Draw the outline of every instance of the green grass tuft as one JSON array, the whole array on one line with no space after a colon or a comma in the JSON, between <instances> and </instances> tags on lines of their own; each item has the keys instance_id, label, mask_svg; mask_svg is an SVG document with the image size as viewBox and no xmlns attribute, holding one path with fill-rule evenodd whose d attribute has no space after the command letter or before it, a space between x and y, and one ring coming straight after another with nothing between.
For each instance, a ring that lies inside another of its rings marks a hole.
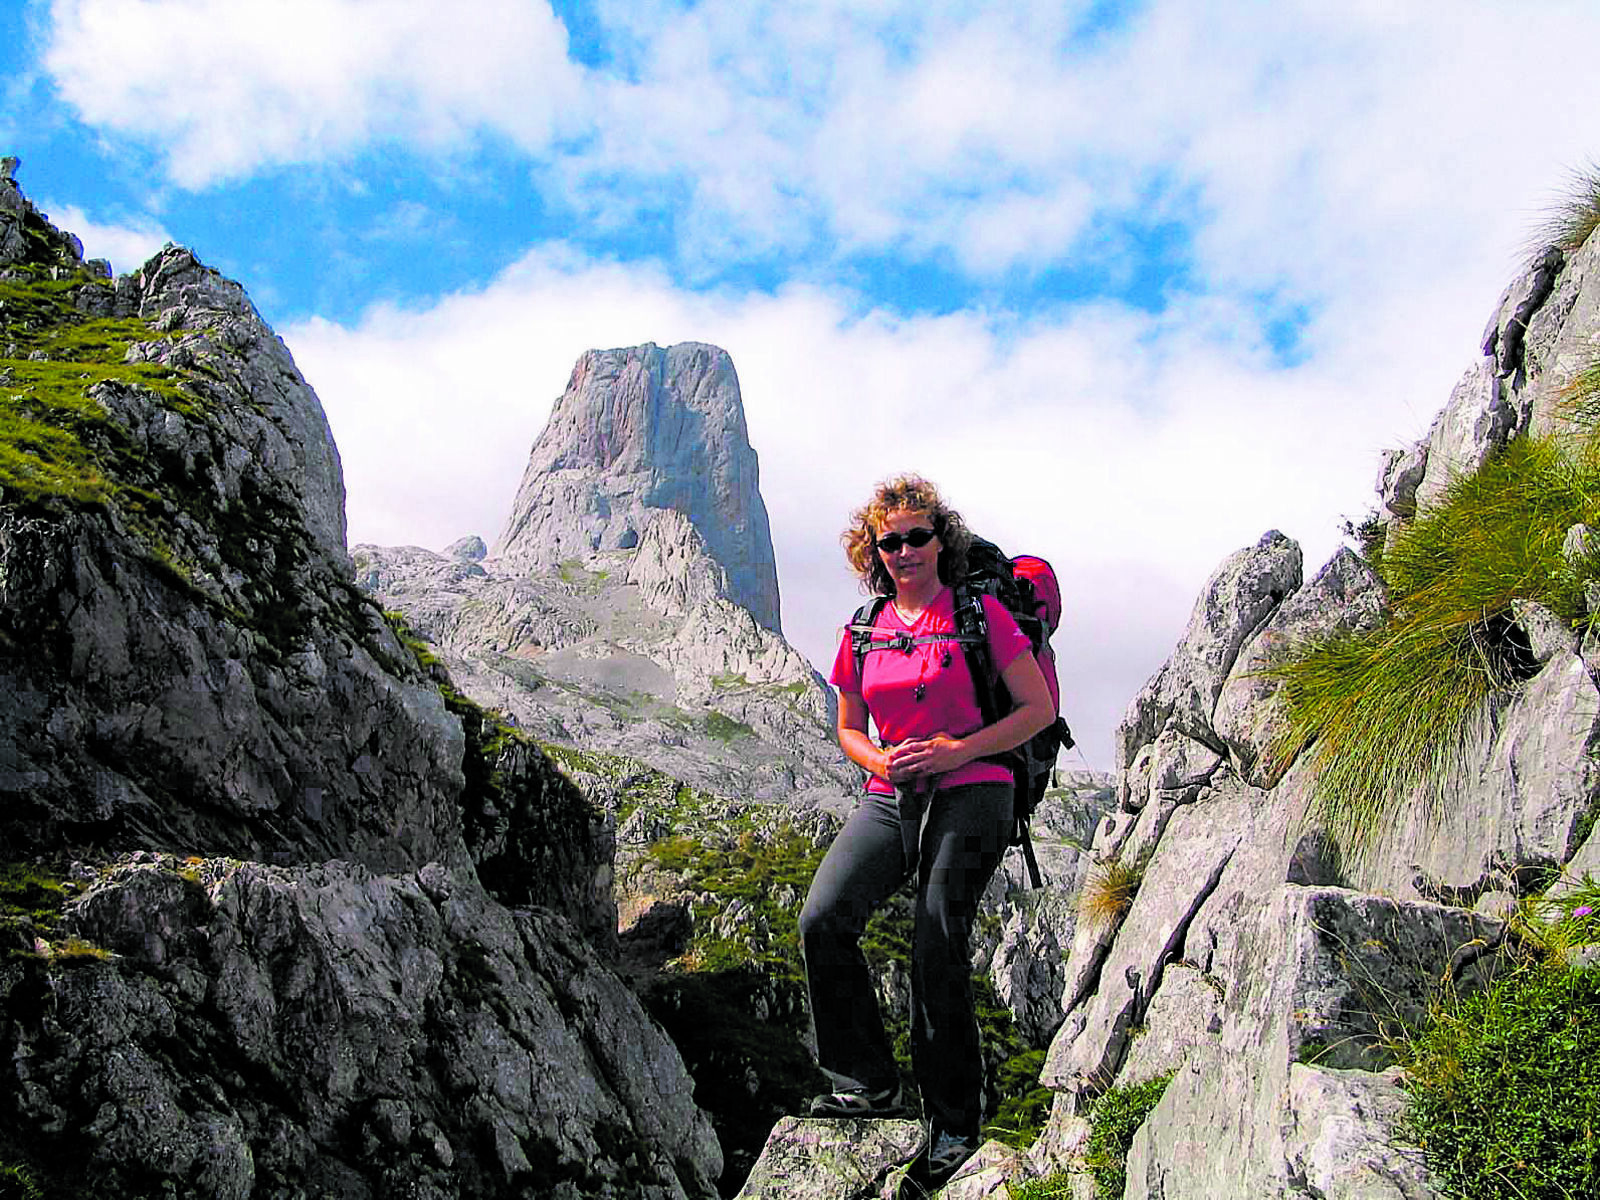
<instances>
[{"instance_id":1,"label":"green grass tuft","mask_svg":"<svg viewBox=\"0 0 1600 1200\"><path fill-rule=\"evenodd\" d=\"M1526 245L1528 261L1535 263L1547 247L1554 246L1569 253L1582 247L1600 223L1600 163L1592 163L1586 167L1572 171L1560 195L1550 206L1544 220L1536 226Z\"/></svg>"},{"instance_id":2,"label":"green grass tuft","mask_svg":"<svg viewBox=\"0 0 1600 1200\"><path fill-rule=\"evenodd\" d=\"M1600 575L1597 563L1568 564L1562 553L1563 540L1574 523L1600 524L1600 456L1588 445L1573 446L1551 438L1518 438L1476 472L1455 482L1442 502L1399 533L1379 563L1395 615L1381 628L1292 649L1267 672L1281 678L1289 721L1273 753L1288 762L1308 747L1315 769L1313 813L1356 861L1368 857L1402 805L1415 801L1435 820L1443 813L1452 788L1486 728L1489 697L1533 673L1526 645L1510 616L1516 599L1536 600L1575 626L1585 620L1584 585Z\"/></svg>"},{"instance_id":3,"label":"green grass tuft","mask_svg":"<svg viewBox=\"0 0 1600 1200\"><path fill-rule=\"evenodd\" d=\"M181 387L180 373L155 364L125 361L131 345L170 337L141 320L89 317L75 305L81 292L108 285L87 279L57 280L38 279L0 283L0 485L8 504L47 504L60 501L76 507L102 505L117 491L118 465L129 452L128 441L89 392L101 383L137 386L157 397L160 403L181 412L198 411L196 398Z\"/></svg>"},{"instance_id":4,"label":"green grass tuft","mask_svg":"<svg viewBox=\"0 0 1600 1200\"><path fill-rule=\"evenodd\" d=\"M1429 1167L1450 1200L1565 1200L1596 1195L1600 1188L1600 969L1530 961L1476 995L1446 1004L1407 1045L1404 1060L1410 1104L1403 1125L1406 1135L1421 1147Z\"/></svg>"},{"instance_id":5,"label":"green grass tuft","mask_svg":"<svg viewBox=\"0 0 1600 1200\"><path fill-rule=\"evenodd\" d=\"M1600 433L1600 358L1578 372L1562 389L1556 410L1590 436Z\"/></svg>"},{"instance_id":6,"label":"green grass tuft","mask_svg":"<svg viewBox=\"0 0 1600 1200\"><path fill-rule=\"evenodd\" d=\"M1124 1195L1126 1183L1126 1157L1134 1135L1164 1094L1172 1075L1167 1073L1126 1088L1112 1088L1094 1101L1087 1114L1091 1127L1087 1148L1087 1161L1101 1200L1116 1200Z\"/></svg>"},{"instance_id":7,"label":"green grass tuft","mask_svg":"<svg viewBox=\"0 0 1600 1200\"><path fill-rule=\"evenodd\" d=\"M1057 1171L1046 1177L1029 1180L1015 1184L1007 1183L1007 1194L1010 1200L1071 1200L1074 1194L1072 1177L1067 1171Z\"/></svg>"}]
</instances>

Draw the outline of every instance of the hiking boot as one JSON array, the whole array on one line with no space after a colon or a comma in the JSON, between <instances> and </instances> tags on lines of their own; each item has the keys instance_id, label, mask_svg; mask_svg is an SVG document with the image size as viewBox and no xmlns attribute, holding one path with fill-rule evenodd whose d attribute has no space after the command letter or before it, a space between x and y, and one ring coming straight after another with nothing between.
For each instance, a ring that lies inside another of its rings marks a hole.
<instances>
[{"instance_id":1,"label":"hiking boot","mask_svg":"<svg viewBox=\"0 0 1600 1200\"><path fill-rule=\"evenodd\" d=\"M880 1118L904 1116L907 1112L900 1085L895 1084L881 1090L872 1090L862 1087L848 1088L814 1097L810 1105L810 1115L814 1117L829 1117Z\"/></svg>"},{"instance_id":2,"label":"hiking boot","mask_svg":"<svg viewBox=\"0 0 1600 1200\"><path fill-rule=\"evenodd\" d=\"M963 1137L934 1129L931 1138L919 1150L909 1165L898 1192L902 1200L930 1196L949 1181L978 1149L977 1138Z\"/></svg>"}]
</instances>

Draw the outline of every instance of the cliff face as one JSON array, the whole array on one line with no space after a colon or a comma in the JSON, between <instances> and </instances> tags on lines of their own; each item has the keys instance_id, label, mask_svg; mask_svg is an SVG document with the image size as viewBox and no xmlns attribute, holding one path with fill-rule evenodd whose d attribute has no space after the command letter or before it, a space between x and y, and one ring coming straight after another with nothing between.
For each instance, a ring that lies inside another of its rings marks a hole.
<instances>
[{"instance_id":1,"label":"cliff face","mask_svg":"<svg viewBox=\"0 0 1600 1200\"><path fill-rule=\"evenodd\" d=\"M685 343L662 349L653 345L583 354L533 448L511 514L494 548L494 556L531 567L549 567L596 552L630 549L640 544L655 510L673 510L687 517L726 576L726 596L774 633L781 631L777 579L767 515L760 495L757 456L749 443L737 377L727 352L705 344Z\"/></svg>"},{"instance_id":2,"label":"cliff face","mask_svg":"<svg viewBox=\"0 0 1600 1200\"><path fill-rule=\"evenodd\" d=\"M174 246L116 281L25 200L8 171L0 181L0 845L0 1056L13 1078L0 1092L0 1164L24 1167L53 1195L711 1196L722 1155L676 1051L608 965L615 942L610 823L518 732L460 697L350 580L339 460L317 399L240 289Z\"/></svg>"}]
</instances>

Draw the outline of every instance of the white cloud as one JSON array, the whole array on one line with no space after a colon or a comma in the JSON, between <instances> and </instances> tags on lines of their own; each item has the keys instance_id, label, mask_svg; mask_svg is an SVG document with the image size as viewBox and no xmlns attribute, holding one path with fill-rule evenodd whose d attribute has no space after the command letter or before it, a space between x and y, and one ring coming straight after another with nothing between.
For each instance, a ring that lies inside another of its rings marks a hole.
<instances>
[{"instance_id":1,"label":"white cloud","mask_svg":"<svg viewBox=\"0 0 1600 1200\"><path fill-rule=\"evenodd\" d=\"M83 245L86 258L105 258L117 273L135 271L172 239L166 231L149 219L138 219L129 224L97 222L76 205L54 205L46 201L40 201L38 207L48 215L53 224L78 236Z\"/></svg>"},{"instance_id":2,"label":"white cloud","mask_svg":"<svg viewBox=\"0 0 1600 1200\"><path fill-rule=\"evenodd\" d=\"M1600 111L1600 74L1589 69L1600 13L1591 3L1415 3L1288 1L1272 6L1153 0L1119 29L1072 41L1088 3L938 4L603 4L616 61L595 71L571 64L562 30L543 3L428 4L306 0L243 7L214 0L57 0L49 66L63 95L104 132L155 142L190 187L280 164L340 161L379 141L465 156L486 139L519 146L553 192L600 232L664 214L678 237L672 269L592 262L561 246L539 246L485 287L412 310L375 307L352 329L315 321L283 332L322 396L346 461L353 538L440 546L467 532L496 536L534 437L578 354L591 347L706 339L734 354L777 545L787 631L819 666L855 595L834 543L847 512L883 474L915 467L939 481L982 531L1055 560L1068 590L1068 696L1092 761L1104 766L1120 709L1167 652L1205 576L1223 556L1275 526L1304 541L1311 570L1333 549L1339 517L1361 515L1381 449L1418 435L1468 361L1496 294L1511 277L1519 231L1553 179L1595 153L1579 114ZM865 304L829 274L875 254L954 265L983 281L1062 268L1105 273L1109 291L1150 265L1126 236L1140 221L1181 225L1167 306L1153 315L1106 303L909 317ZM768 294L696 293L671 283L765 256L807 281ZM1264 296L1272 311L1308 314L1293 367L1277 362L1263 338Z\"/></svg>"},{"instance_id":3,"label":"white cloud","mask_svg":"<svg viewBox=\"0 0 1600 1200\"><path fill-rule=\"evenodd\" d=\"M1481 256L1485 226L1502 233L1533 200L1520 178L1583 162L1591 150L1582 123L1547 117L1600 108L1600 78L1585 59L1600 33L1600 8L1557 0L1520 5L1514 20L1489 0L1399 6L1292 0L1272 7L1159 0L1132 13L1126 27L1074 42L1074 29L1096 6L1045 0L1001 6L821 3L802 6L707 0L692 7L606 3L597 13L618 61L593 72L570 60L565 29L542 0L481 0L442 7L424 0L290 0L243 6L224 0L55 0L46 64L63 96L100 130L155 143L179 183L194 187L284 164L342 162L374 143L461 158L503 138L540 163L540 175L586 218L621 227L643 212L670 212L691 274L751 256L801 254L809 261L866 252L951 260L980 277L1084 260L1090 217L1141 218L1155 181L1199 202L1195 242L1204 285L1253 292L1277 287L1311 302L1358 284L1354 271L1398 277L1424 264ZM1445 220L1428 219L1442 192L1451 197Z\"/></svg>"},{"instance_id":4,"label":"white cloud","mask_svg":"<svg viewBox=\"0 0 1600 1200\"><path fill-rule=\"evenodd\" d=\"M242 5L229 0L54 0L46 64L64 98L93 126L161 145L176 183L195 188L281 164L335 162L375 142L397 143L429 152L461 152L487 129L537 151L564 127L563 110L573 102L580 72L568 61L565 31L545 4L513 0L478 0L442 5L426 0L290 0Z\"/></svg>"}]
</instances>

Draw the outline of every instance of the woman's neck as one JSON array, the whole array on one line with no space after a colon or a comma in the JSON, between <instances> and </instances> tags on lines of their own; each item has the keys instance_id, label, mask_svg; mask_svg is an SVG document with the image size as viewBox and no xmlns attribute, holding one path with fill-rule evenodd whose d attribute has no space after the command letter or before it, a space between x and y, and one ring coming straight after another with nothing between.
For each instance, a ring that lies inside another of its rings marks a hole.
<instances>
[{"instance_id":1,"label":"woman's neck","mask_svg":"<svg viewBox=\"0 0 1600 1200\"><path fill-rule=\"evenodd\" d=\"M935 578L930 586L899 591L893 598L893 602L900 615L908 624L916 620L931 604L943 589L943 583Z\"/></svg>"}]
</instances>

